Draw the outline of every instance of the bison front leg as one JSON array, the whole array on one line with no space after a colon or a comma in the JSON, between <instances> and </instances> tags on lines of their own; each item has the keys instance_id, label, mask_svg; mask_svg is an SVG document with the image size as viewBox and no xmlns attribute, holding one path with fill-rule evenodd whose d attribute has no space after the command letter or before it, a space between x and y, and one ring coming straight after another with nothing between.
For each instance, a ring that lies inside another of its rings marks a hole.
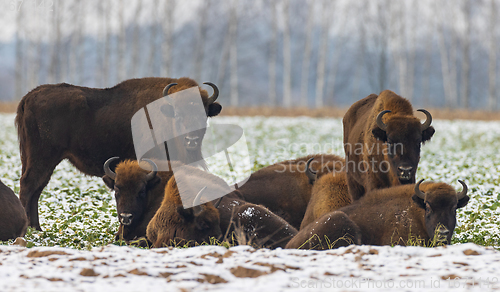
<instances>
[{"instance_id":1,"label":"bison front leg","mask_svg":"<svg viewBox=\"0 0 500 292\"><path fill-rule=\"evenodd\" d=\"M346 176L346 179L349 193L352 198L352 200L357 200L361 198L365 193L365 188L354 179L353 176L354 174L351 173Z\"/></svg>"}]
</instances>

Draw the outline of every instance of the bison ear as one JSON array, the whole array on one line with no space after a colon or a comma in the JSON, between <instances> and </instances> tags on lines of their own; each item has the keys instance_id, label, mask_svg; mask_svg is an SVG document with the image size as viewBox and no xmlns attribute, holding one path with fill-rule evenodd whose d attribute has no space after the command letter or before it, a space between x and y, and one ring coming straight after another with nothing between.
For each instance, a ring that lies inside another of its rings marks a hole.
<instances>
[{"instance_id":1,"label":"bison ear","mask_svg":"<svg viewBox=\"0 0 500 292\"><path fill-rule=\"evenodd\" d=\"M372 133L376 139L382 141L382 142L386 142L387 140L387 133L383 130L378 127L375 127L372 131Z\"/></svg>"},{"instance_id":2,"label":"bison ear","mask_svg":"<svg viewBox=\"0 0 500 292\"><path fill-rule=\"evenodd\" d=\"M109 175L104 175L102 178L104 182L107 186L108 188L113 189L114 189L114 187L115 181L108 176Z\"/></svg>"},{"instance_id":3,"label":"bison ear","mask_svg":"<svg viewBox=\"0 0 500 292\"><path fill-rule=\"evenodd\" d=\"M184 219L189 219L189 218L193 217L192 208L186 209L181 205L177 207L177 213L181 215Z\"/></svg>"},{"instance_id":4,"label":"bison ear","mask_svg":"<svg viewBox=\"0 0 500 292\"><path fill-rule=\"evenodd\" d=\"M218 102L214 102L208 106L208 110L207 115L210 117L217 116L221 111L222 107Z\"/></svg>"},{"instance_id":5,"label":"bison ear","mask_svg":"<svg viewBox=\"0 0 500 292\"><path fill-rule=\"evenodd\" d=\"M466 195L465 197L459 200L457 204L457 208L461 208L466 206L468 204L470 197Z\"/></svg>"},{"instance_id":6,"label":"bison ear","mask_svg":"<svg viewBox=\"0 0 500 292\"><path fill-rule=\"evenodd\" d=\"M431 139L431 138L435 132L435 130L432 126L422 131L422 143L423 143Z\"/></svg>"},{"instance_id":7,"label":"bison ear","mask_svg":"<svg viewBox=\"0 0 500 292\"><path fill-rule=\"evenodd\" d=\"M421 198L416 194L415 193L412 197L412 199L418 206L419 207L423 209L425 209L425 203L423 199Z\"/></svg>"}]
</instances>

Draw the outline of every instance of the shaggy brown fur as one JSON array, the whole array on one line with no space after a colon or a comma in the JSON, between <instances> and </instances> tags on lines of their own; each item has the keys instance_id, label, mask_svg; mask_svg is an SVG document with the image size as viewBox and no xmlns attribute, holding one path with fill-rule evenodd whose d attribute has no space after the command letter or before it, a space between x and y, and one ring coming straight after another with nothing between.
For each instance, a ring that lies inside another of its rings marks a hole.
<instances>
[{"instance_id":1,"label":"shaggy brown fur","mask_svg":"<svg viewBox=\"0 0 500 292\"><path fill-rule=\"evenodd\" d=\"M38 201L42 191L49 181L54 169L63 159L67 159L78 169L87 175L104 176L102 166L107 159L113 156L118 156L122 159L136 159L131 130L131 118L140 109L163 96L163 90L169 83L179 83L170 89L169 94L198 85L194 80L187 78L143 78L127 80L111 88L99 89L76 86L67 84L43 85L34 89L23 97L18 106L16 120L19 139L22 165L22 176L20 182L20 198L28 216L30 226L41 231L38 215ZM218 102L208 104L208 92L199 89L208 116L217 116L222 108ZM166 126L173 126L173 122ZM198 154L201 158L201 149Z\"/></svg>"},{"instance_id":2,"label":"shaggy brown fur","mask_svg":"<svg viewBox=\"0 0 500 292\"><path fill-rule=\"evenodd\" d=\"M261 169L252 174L247 182L238 189L240 191L245 201L264 206L287 221L293 226L298 229L301 223L311 196L311 192L313 185L305 173L307 160L314 156L314 159L311 164L311 168L317 171L318 178L328 173L341 171L343 167L344 159L336 155L318 154L296 159L280 162L270 166Z\"/></svg>"},{"instance_id":3,"label":"shaggy brown fur","mask_svg":"<svg viewBox=\"0 0 500 292\"><path fill-rule=\"evenodd\" d=\"M353 104L346 113L343 119L344 129L344 146L346 155L347 177L349 192L354 200L358 199L366 192L377 189L403 184L415 183L415 175L420 157L420 145L431 138L435 129L431 126L422 131L420 120L413 115L413 109L409 101L389 90L385 90L378 96L373 94ZM380 129L376 122L377 115L384 110L392 111L384 115L382 120L388 126L386 131ZM410 169L403 172L403 168Z\"/></svg>"},{"instance_id":4,"label":"shaggy brown fur","mask_svg":"<svg viewBox=\"0 0 500 292\"><path fill-rule=\"evenodd\" d=\"M175 177L172 177L165 188L165 195L161 206L148 226L147 237L153 243L153 247L160 247L168 245L192 245L204 242L209 242L210 238L223 239L233 238L233 232L239 233L235 239L239 242L250 243L268 247L282 247L298 232L285 221L264 207L243 201L239 190L229 193L229 187L223 180L211 174L189 166L185 166L179 171L175 170ZM183 209L176 178L183 177L182 181L190 185L184 185L184 189L188 189L193 198L205 185L208 190L216 190L221 193L228 193L221 200L217 209L213 208L213 203L217 200L203 204L203 212L195 215L193 208Z\"/></svg>"},{"instance_id":5,"label":"shaggy brown fur","mask_svg":"<svg viewBox=\"0 0 500 292\"><path fill-rule=\"evenodd\" d=\"M18 237L22 237L26 234L28 220L25 213L20 201L11 189L5 185L0 181L0 240L5 241L10 239L14 239Z\"/></svg>"},{"instance_id":6,"label":"shaggy brown fur","mask_svg":"<svg viewBox=\"0 0 500 292\"><path fill-rule=\"evenodd\" d=\"M343 246L347 246L351 244L361 244L361 232L358 226L351 221L345 213L338 211L333 211L318 218L316 222L308 225L304 228L291 240L287 243L286 248L295 249L310 249L321 250L337 248Z\"/></svg>"},{"instance_id":7,"label":"shaggy brown fur","mask_svg":"<svg viewBox=\"0 0 500 292\"><path fill-rule=\"evenodd\" d=\"M128 243L139 238L146 236L146 232L147 226L159 207L163 199L165 186L173 174L171 171L165 172L158 172L155 177L150 180L145 179L147 175L150 171L143 169L149 167L144 161L140 164L146 164L141 167L136 160L126 160L119 163L115 170L116 176L115 180L111 179L108 175L103 175L103 180L108 187L114 191L117 207L117 212L120 225L115 237L116 240L124 240ZM121 214L132 214L131 222L126 222L127 225L123 224Z\"/></svg>"},{"instance_id":8,"label":"shaggy brown fur","mask_svg":"<svg viewBox=\"0 0 500 292\"><path fill-rule=\"evenodd\" d=\"M426 194L425 201L419 198L415 193L414 189L415 185L403 185L369 192L364 197L348 206L344 207L339 210L348 215L349 219L344 222L349 226L354 222L361 229L362 239L362 244L373 245L406 245L409 239L418 239L427 245L433 239L437 228L446 231L443 240L449 244L456 224L456 209L464 207L469 201L469 196L457 201L457 192L449 184L428 182L420 185L420 190Z\"/></svg>"},{"instance_id":9,"label":"shaggy brown fur","mask_svg":"<svg viewBox=\"0 0 500 292\"><path fill-rule=\"evenodd\" d=\"M318 179L313 186L311 198L308 205L302 222L300 228L301 231L308 225L326 214L339 209L350 204L352 200L349 194L346 181L346 172L337 172L339 173L325 175Z\"/></svg>"}]
</instances>

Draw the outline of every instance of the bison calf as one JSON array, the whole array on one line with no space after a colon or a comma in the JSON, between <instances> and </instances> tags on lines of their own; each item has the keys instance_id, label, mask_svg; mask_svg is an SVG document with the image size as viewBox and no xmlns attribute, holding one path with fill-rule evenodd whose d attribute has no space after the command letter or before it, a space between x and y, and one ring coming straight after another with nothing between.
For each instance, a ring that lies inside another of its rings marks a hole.
<instances>
[{"instance_id":1,"label":"bison calf","mask_svg":"<svg viewBox=\"0 0 500 292\"><path fill-rule=\"evenodd\" d=\"M0 240L4 241L18 237L23 237L26 233L28 221L26 214L22 206L20 201L11 189L9 188L0 181Z\"/></svg>"},{"instance_id":2,"label":"bison calf","mask_svg":"<svg viewBox=\"0 0 500 292\"><path fill-rule=\"evenodd\" d=\"M151 172L140 167L139 162L135 160L126 160L119 163L113 173L109 166L114 160L120 159L118 157L114 157L107 160L104 166L104 173L103 180L108 187L114 191L117 207L117 213L120 224L119 229L116 235L116 240L125 240L127 243L133 240L146 236L146 231L148 223L153 217L160 205L163 199L164 189L166 184L172 175L172 171L166 172L157 172L157 165L152 161L148 159L143 160L151 165Z\"/></svg>"}]
</instances>

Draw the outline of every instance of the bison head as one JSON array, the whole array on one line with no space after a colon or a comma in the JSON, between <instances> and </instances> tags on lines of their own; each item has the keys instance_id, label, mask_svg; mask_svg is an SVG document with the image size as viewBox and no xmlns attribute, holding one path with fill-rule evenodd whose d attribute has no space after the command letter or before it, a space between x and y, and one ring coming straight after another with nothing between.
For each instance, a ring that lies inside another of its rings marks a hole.
<instances>
[{"instance_id":1,"label":"bison head","mask_svg":"<svg viewBox=\"0 0 500 292\"><path fill-rule=\"evenodd\" d=\"M189 92L178 98L167 98L169 91L178 92L188 89L190 85L172 83L166 86L163 91L164 103L161 107L160 110L163 115L163 125L170 125L167 136L175 138L167 141L168 149L171 160L178 160L190 163L201 160L201 144L206 131L207 121L207 117L215 116L219 114L222 108L220 104L215 102L220 92L215 84L208 82L203 83L213 87L214 93L209 98L206 91L200 89L201 99L200 101L198 94L189 94Z\"/></svg>"},{"instance_id":2,"label":"bison head","mask_svg":"<svg viewBox=\"0 0 500 292\"><path fill-rule=\"evenodd\" d=\"M105 162L104 167L105 174L102 179L108 187L114 191L117 207L117 212L120 223L126 226L132 226L142 218L148 201L148 194L151 189L158 185L161 180L157 175L157 167L155 163L147 158L142 160L150 164L152 170L149 172L140 167L138 161L127 160L118 164L114 173L110 168L110 164L120 158L116 157L112 157Z\"/></svg>"},{"instance_id":3,"label":"bison head","mask_svg":"<svg viewBox=\"0 0 500 292\"><path fill-rule=\"evenodd\" d=\"M420 157L420 152L421 144L429 140L433 135L435 131L431 125L432 117L430 113L424 109L417 110L423 112L427 118L423 125L416 117L404 115L395 115L388 117L385 124L382 120L383 116L392 111L386 110L379 113L376 119L376 126L372 131L375 138L387 144L386 152L390 165L391 170L397 177L401 184L406 184L415 183L415 176Z\"/></svg>"},{"instance_id":4,"label":"bison head","mask_svg":"<svg viewBox=\"0 0 500 292\"><path fill-rule=\"evenodd\" d=\"M412 200L421 208L425 210L425 225L428 236L432 239L436 233L441 240L440 241L450 244L452 235L456 224L456 209L466 206L469 200L469 196L467 194L468 189L466 184L463 181L459 180L463 187L462 191L458 193L448 185L443 183L427 184L425 187L425 192L420 189L420 185L423 180L422 178L415 186L415 193L412 197Z\"/></svg>"},{"instance_id":5,"label":"bison head","mask_svg":"<svg viewBox=\"0 0 500 292\"><path fill-rule=\"evenodd\" d=\"M167 236L163 239L163 243L169 245L186 245L191 246L205 242L209 242L211 237L220 238L222 234L220 227L220 216L219 212L213 204L209 202L204 204L200 204L200 198L206 187L198 192L193 202L194 207L185 209L182 205L177 205L175 214L171 214L172 217L168 220L169 224L164 228L167 228ZM168 182L170 184L172 180Z\"/></svg>"}]
</instances>

